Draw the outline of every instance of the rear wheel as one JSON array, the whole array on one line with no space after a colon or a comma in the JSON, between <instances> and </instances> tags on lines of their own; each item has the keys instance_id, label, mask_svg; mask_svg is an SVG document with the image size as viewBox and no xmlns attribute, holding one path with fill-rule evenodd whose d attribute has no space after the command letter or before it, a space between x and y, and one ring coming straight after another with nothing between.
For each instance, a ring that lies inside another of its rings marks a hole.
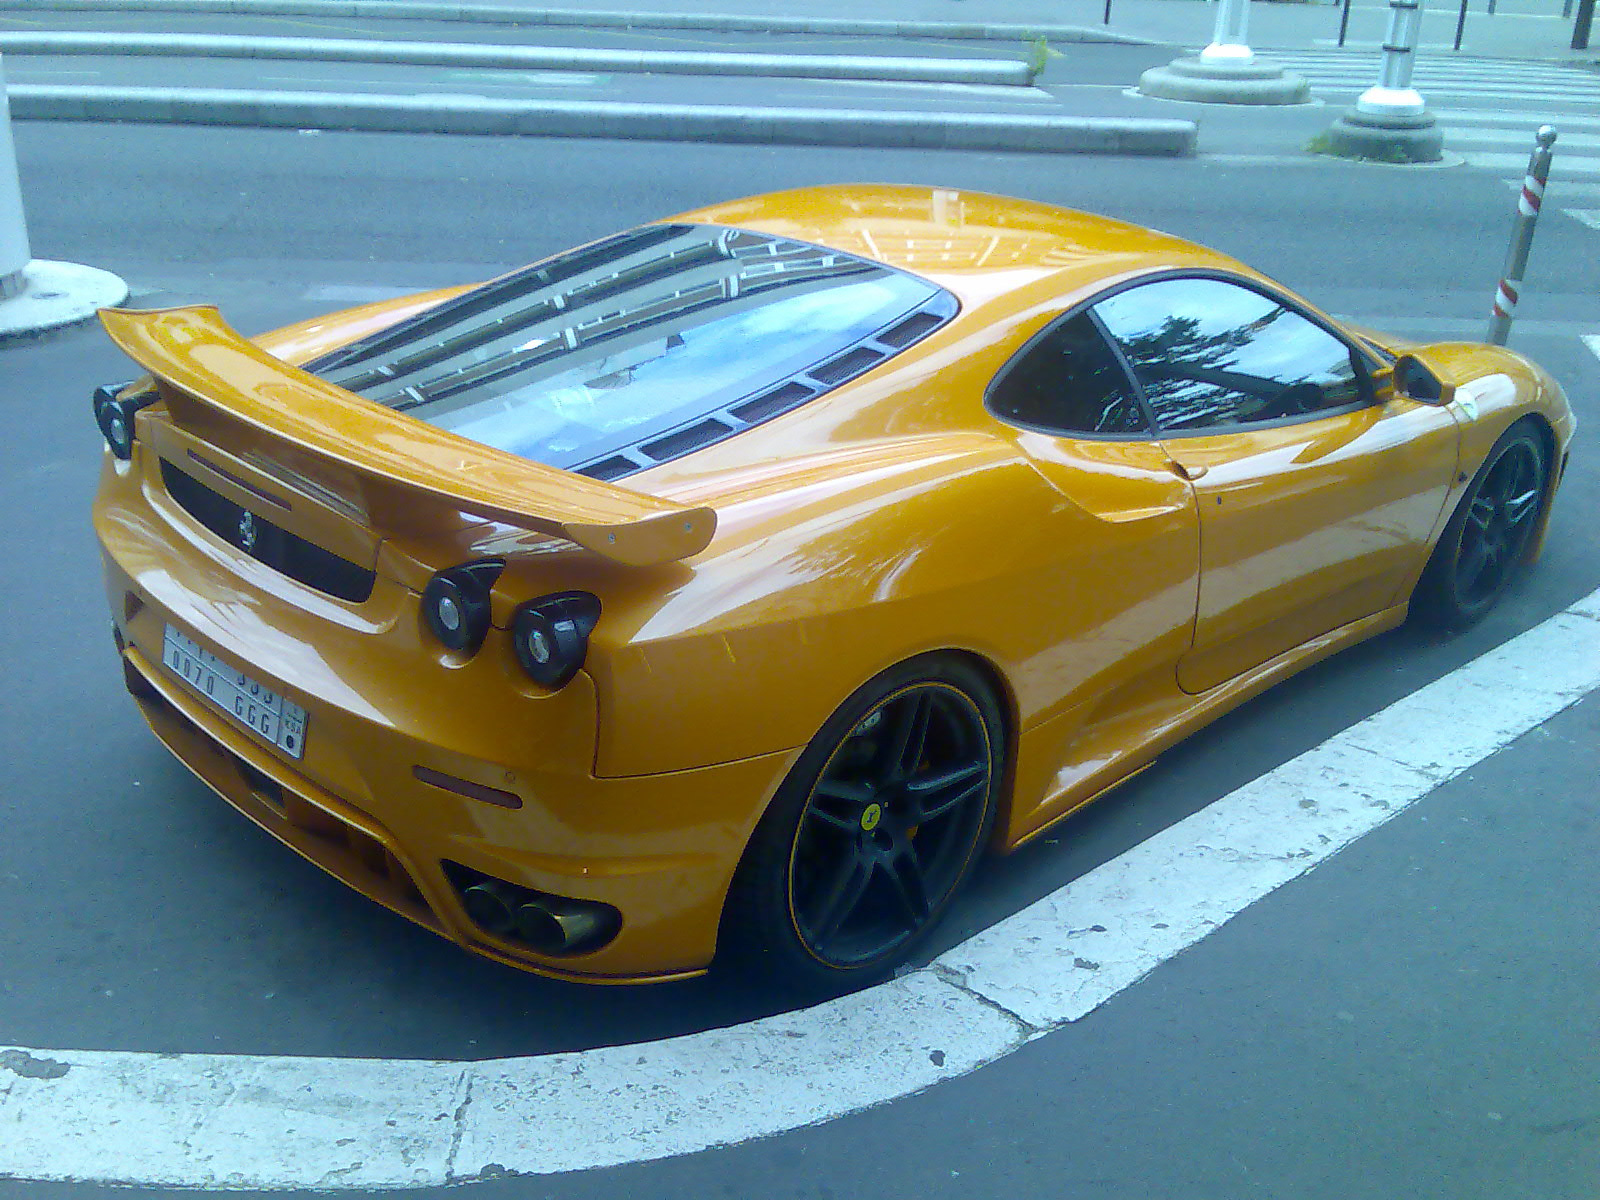
<instances>
[{"instance_id":1,"label":"rear wheel","mask_svg":"<svg viewBox=\"0 0 1600 1200\"><path fill-rule=\"evenodd\" d=\"M1537 430L1525 421L1512 426L1493 446L1445 528L1412 599L1413 614L1430 623L1449 630L1462 630L1479 621L1495 604L1513 581L1527 552L1548 482L1547 452Z\"/></svg>"},{"instance_id":2,"label":"rear wheel","mask_svg":"<svg viewBox=\"0 0 1600 1200\"><path fill-rule=\"evenodd\" d=\"M798 759L757 829L730 890L724 921L724 950L731 959L768 977L807 990L832 990L877 978L904 960L938 920L975 862L992 826L996 792L1003 774L1003 735L999 710L981 675L957 660L926 658L904 663L865 686L832 717Z\"/></svg>"}]
</instances>

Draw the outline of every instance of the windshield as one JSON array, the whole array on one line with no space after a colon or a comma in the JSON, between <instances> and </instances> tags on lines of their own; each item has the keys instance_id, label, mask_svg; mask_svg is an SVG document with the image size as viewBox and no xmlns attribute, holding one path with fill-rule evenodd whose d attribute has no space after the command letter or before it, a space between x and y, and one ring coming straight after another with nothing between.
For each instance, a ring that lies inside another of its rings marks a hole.
<instances>
[{"instance_id":1,"label":"windshield","mask_svg":"<svg viewBox=\"0 0 1600 1200\"><path fill-rule=\"evenodd\" d=\"M439 427L530 459L573 469L605 460L607 478L683 453L788 409L882 361L952 315L955 301L931 283L850 255L760 234L701 226L653 226L631 232L508 276L307 366L329 381ZM689 424L704 435L667 437Z\"/></svg>"}]
</instances>

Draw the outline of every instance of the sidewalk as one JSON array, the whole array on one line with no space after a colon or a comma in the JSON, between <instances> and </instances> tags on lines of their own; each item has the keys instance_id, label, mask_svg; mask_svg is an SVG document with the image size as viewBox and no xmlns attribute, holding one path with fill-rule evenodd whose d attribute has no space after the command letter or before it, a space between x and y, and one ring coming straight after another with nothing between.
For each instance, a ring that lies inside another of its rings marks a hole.
<instances>
[{"instance_id":1,"label":"sidewalk","mask_svg":"<svg viewBox=\"0 0 1600 1200\"><path fill-rule=\"evenodd\" d=\"M968 26L1078 27L1084 33L1196 48L1210 42L1218 8L1211 0L1110 0L1111 20L1105 23L1106 0L896 0L892 9L864 8L851 0L784 0L779 9L769 0L564 0L542 5L533 0L484 0L497 8L591 14L596 17L631 15L640 24L658 22L688 27L702 16L764 20L790 18ZM1573 17L1561 17L1563 0L1496 0L1493 16L1486 11L1487 0L1470 0L1460 54L1466 56L1559 61L1600 62L1600 27L1595 30L1596 49L1571 51ZM1335 46L1342 12L1338 3L1253 0L1250 6L1250 44L1257 49L1309 49ZM1348 48L1379 48L1387 28L1389 7L1373 0L1354 0L1345 42ZM1421 40L1424 49L1451 53L1461 4L1435 0L1424 7ZM373 7L382 0L350 0L353 12Z\"/></svg>"},{"instance_id":2,"label":"sidewalk","mask_svg":"<svg viewBox=\"0 0 1600 1200\"><path fill-rule=\"evenodd\" d=\"M1132 41L1197 48L1210 42L1217 10L1213 0L1109 0L1110 21L1105 20L1108 0L895 0L893 6L865 7L850 0L539 0L197 0L0 0L0 15L47 14L64 10L110 11L131 8L160 11L176 7L219 13L280 12L380 19L410 16L430 21L511 22L519 24L603 28L668 28L752 32L845 34L874 32L886 36L1002 41L1030 40L1043 33L1050 41ZM1581 52L1569 49L1575 19L1561 15L1567 0L1468 0L1461 56L1600 64L1600 28L1595 31L1596 47ZM1249 41L1255 50L1322 50L1336 46L1342 13L1338 0L1252 0ZM1353 0L1345 44L1351 50L1379 49L1387 27L1389 8L1378 0ZM1432 0L1424 6L1420 47L1429 54L1451 54L1461 0Z\"/></svg>"}]
</instances>

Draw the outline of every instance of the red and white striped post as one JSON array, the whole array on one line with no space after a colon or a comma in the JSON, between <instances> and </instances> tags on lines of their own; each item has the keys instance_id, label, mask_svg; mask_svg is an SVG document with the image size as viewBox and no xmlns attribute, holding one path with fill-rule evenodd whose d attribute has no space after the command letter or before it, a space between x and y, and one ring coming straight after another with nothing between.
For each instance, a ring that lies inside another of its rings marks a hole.
<instances>
[{"instance_id":1,"label":"red and white striped post","mask_svg":"<svg viewBox=\"0 0 1600 1200\"><path fill-rule=\"evenodd\" d=\"M1491 344L1505 345L1520 296L1531 244L1547 181L1557 134L1555 127L1544 125L1537 131L1536 142L1518 200L1518 213L1513 226L1512 240L1494 302L1486 340Z\"/></svg>"}]
</instances>

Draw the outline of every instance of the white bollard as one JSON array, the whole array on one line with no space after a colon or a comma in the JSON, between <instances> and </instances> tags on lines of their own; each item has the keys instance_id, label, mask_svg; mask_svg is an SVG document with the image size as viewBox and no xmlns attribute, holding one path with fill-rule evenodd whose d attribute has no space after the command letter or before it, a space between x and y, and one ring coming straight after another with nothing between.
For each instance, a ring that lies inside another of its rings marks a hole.
<instances>
[{"instance_id":1,"label":"white bollard","mask_svg":"<svg viewBox=\"0 0 1600 1200\"><path fill-rule=\"evenodd\" d=\"M1212 42L1199 53L1201 62L1213 65L1251 65L1254 61L1254 54L1248 44L1248 0L1220 0Z\"/></svg>"},{"instance_id":2,"label":"white bollard","mask_svg":"<svg viewBox=\"0 0 1600 1200\"><path fill-rule=\"evenodd\" d=\"M127 285L117 276L89 266L33 259L26 229L3 65L0 59L0 339L69 325L92 317L99 308L121 303L129 295Z\"/></svg>"},{"instance_id":3,"label":"white bollard","mask_svg":"<svg viewBox=\"0 0 1600 1200\"><path fill-rule=\"evenodd\" d=\"M26 231L14 147L11 131L9 107L2 56L0 56L0 302L21 292L24 285L22 272L32 258Z\"/></svg>"}]
</instances>

